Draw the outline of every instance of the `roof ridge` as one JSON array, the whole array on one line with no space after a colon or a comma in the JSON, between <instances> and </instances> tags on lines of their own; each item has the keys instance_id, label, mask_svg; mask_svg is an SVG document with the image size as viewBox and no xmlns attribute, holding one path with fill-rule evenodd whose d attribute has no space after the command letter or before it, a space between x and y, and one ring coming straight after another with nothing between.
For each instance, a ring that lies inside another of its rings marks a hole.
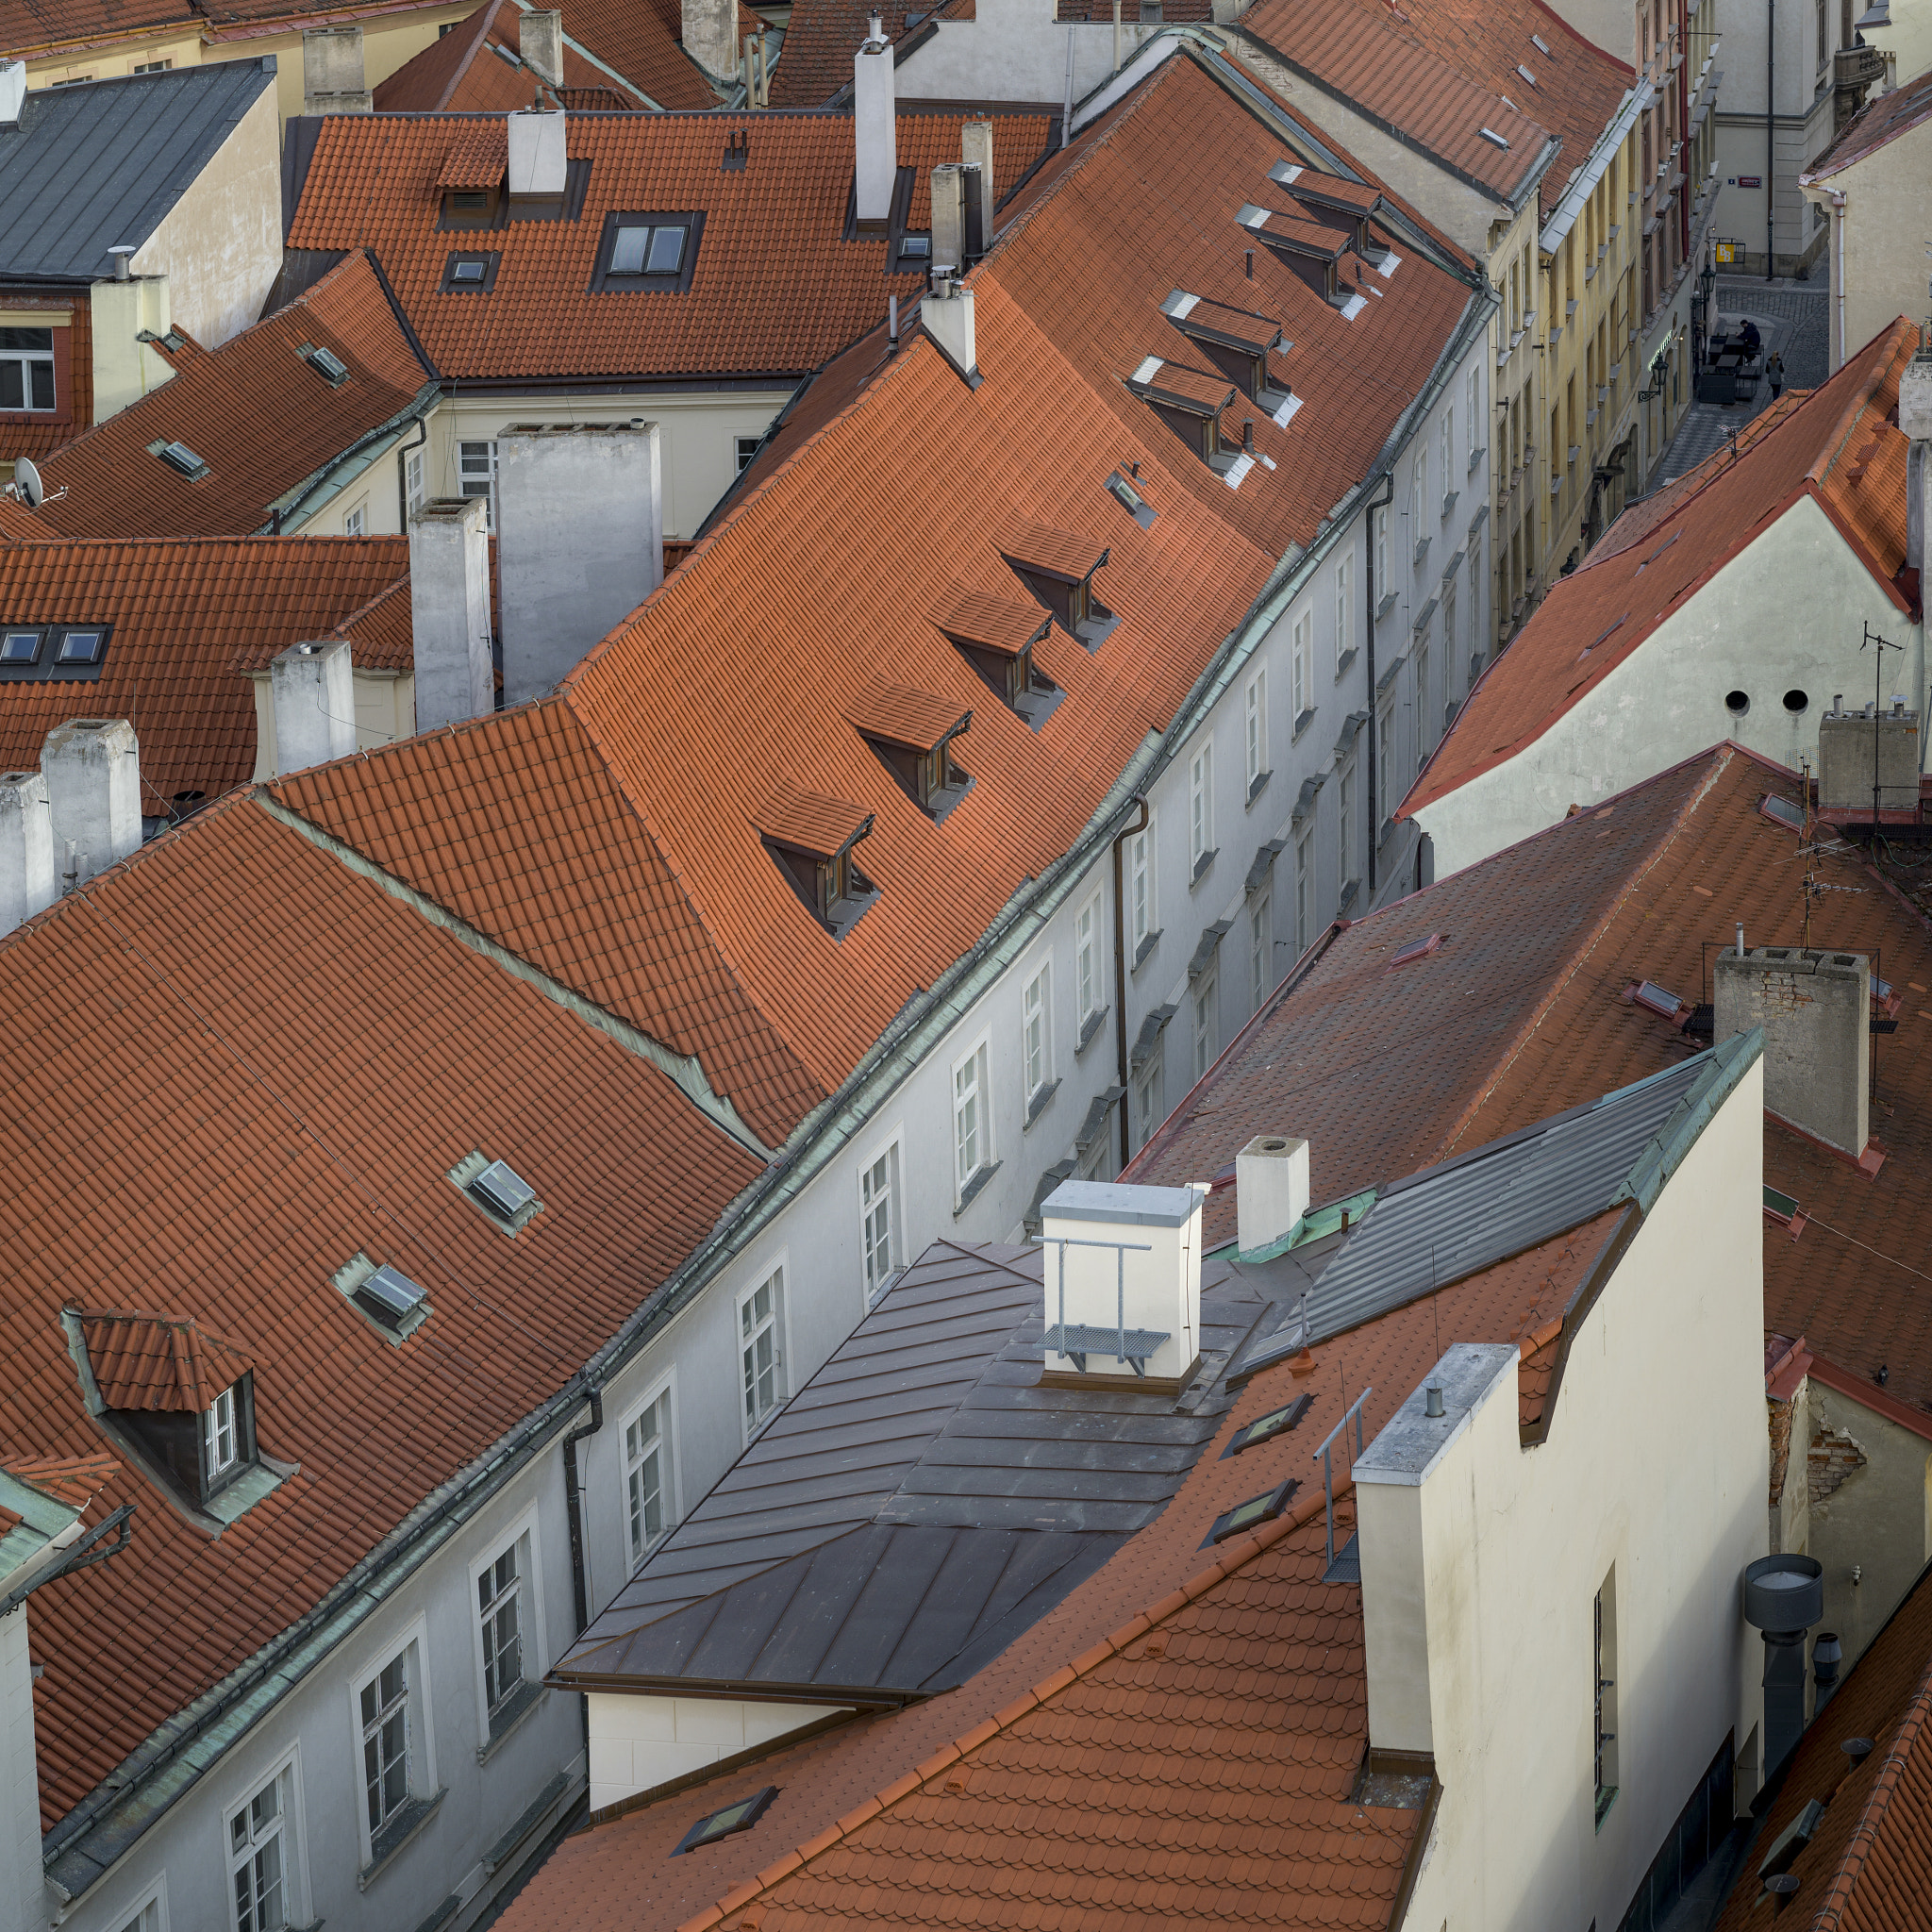
<instances>
[{"instance_id":1,"label":"roof ridge","mask_svg":"<svg viewBox=\"0 0 1932 1932\"><path fill-rule=\"evenodd\" d=\"M1906 331L1917 339L1918 326L1902 314L1894 318L1888 329L1858 353L1860 358L1875 348L1881 340L1890 339L1889 352L1874 358L1860 382L1848 386L1854 392L1854 399L1847 403L1840 418L1838 433L1830 439L1829 453L1806 472L1806 484L1814 491L1836 465L1867 409L1875 400L1876 392L1905 345ZM1857 357L1842 367L1857 368ZM1823 394L1828 384L1812 392L1814 396Z\"/></svg>"},{"instance_id":2,"label":"roof ridge","mask_svg":"<svg viewBox=\"0 0 1932 1932\"><path fill-rule=\"evenodd\" d=\"M1594 924L1555 974L1485 1079L1439 1144L1437 1158L1443 1158L1456 1148L1509 1068L1516 1062L1574 977L1603 941L1626 903L1674 843L1733 761L1728 742L1702 756L1712 760L1709 771L1674 813L1638 870L1629 875ZM1526 844L1560 830L1566 820L1521 842Z\"/></svg>"},{"instance_id":3,"label":"roof ridge","mask_svg":"<svg viewBox=\"0 0 1932 1932\"><path fill-rule=\"evenodd\" d=\"M1896 1732L1854 1829L1845 1852L1813 1922L1816 1932L1834 1932L1841 1926L1863 1870L1887 1824L1889 1806L1907 1763L1932 1716L1932 1664L1926 1665L1909 1707Z\"/></svg>"},{"instance_id":4,"label":"roof ridge","mask_svg":"<svg viewBox=\"0 0 1932 1932\"><path fill-rule=\"evenodd\" d=\"M1224 1554L1018 1697L945 1745L825 1828L676 1927L676 1932L706 1932L923 1787L926 1782L1087 1675L1287 1536L1312 1521L1326 1508L1324 1498L1313 1496L1271 1522L1224 1545ZM1335 1491L1338 1497L1353 1492L1352 1477Z\"/></svg>"}]
</instances>

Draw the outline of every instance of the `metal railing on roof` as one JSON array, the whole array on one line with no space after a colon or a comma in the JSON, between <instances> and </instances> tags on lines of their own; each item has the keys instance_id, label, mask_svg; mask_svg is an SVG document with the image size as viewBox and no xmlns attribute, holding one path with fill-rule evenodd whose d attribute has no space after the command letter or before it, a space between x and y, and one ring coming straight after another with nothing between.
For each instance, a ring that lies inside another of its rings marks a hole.
<instances>
[{"instance_id":1,"label":"metal railing on roof","mask_svg":"<svg viewBox=\"0 0 1932 1932\"><path fill-rule=\"evenodd\" d=\"M1344 1437L1350 1419L1356 1422L1356 1447L1354 1459L1359 1459L1363 1447L1363 1423L1361 1411L1373 1390L1372 1384L1362 1390L1312 1456L1323 1463L1326 1524L1324 1581L1360 1581L1360 1571L1356 1537L1352 1537L1339 1557L1335 1545L1335 1532L1331 1447L1338 1436Z\"/></svg>"}]
</instances>

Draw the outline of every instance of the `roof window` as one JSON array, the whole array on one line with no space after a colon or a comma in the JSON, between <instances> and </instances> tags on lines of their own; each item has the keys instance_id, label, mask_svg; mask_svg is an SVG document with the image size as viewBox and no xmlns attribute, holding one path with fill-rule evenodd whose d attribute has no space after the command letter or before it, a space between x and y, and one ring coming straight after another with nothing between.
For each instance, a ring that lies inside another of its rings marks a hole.
<instances>
[{"instance_id":1,"label":"roof window","mask_svg":"<svg viewBox=\"0 0 1932 1932\"><path fill-rule=\"evenodd\" d=\"M955 704L927 693L895 686L880 686L868 692L848 714L849 721L912 803L936 823L941 823L970 789L974 780L954 762L950 747L971 728L972 711L958 712Z\"/></svg>"},{"instance_id":2,"label":"roof window","mask_svg":"<svg viewBox=\"0 0 1932 1932\"><path fill-rule=\"evenodd\" d=\"M1116 471L1107 480L1106 489L1142 529L1150 528L1158 514L1128 479ZM1133 466L1138 473L1139 464Z\"/></svg>"},{"instance_id":3,"label":"roof window","mask_svg":"<svg viewBox=\"0 0 1932 1932\"><path fill-rule=\"evenodd\" d=\"M58 664L72 666L87 666L98 663L103 649L105 633L98 629L69 629L63 633L55 661Z\"/></svg>"},{"instance_id":4,"label":"roof window","mask_svg":"<svg viewBox=\"0 0 1932 1932\"><path fill-rule=\"evenodd\" d=\"M17 666L37 664L44 634L41 629L22 630L8 629L0 639L0 665Z\"/></svg>"},{"instance_id":5,"label":"roof window","mask_svg":"<svg viewBox=\"0 0 1932 1932\"><path fill-rule=\"evenodd\" d=\"M0 627L0 683L89 681L99 678L111 628L104 625L22 625Z\"/></svg>"},{"instance_id":6,"label":"roof window","mask_svg":"<svg viewBox=\"0 0 1932 1932\"><path fill-rule=\"evenodd\" d=\"M696 1822L674 1848L672 1856L691 1852L750 1828L757 1824L777 1794L778 1788L767 1787L750 1797L708 1814Z\"/></svg>"},{"instance_id":7,"label":"roof window","mask_svg":"<svg viewBox=\"0 0 1932 1932\"><path fill-rule=\"evenodd\" d=\"M544 1209L534 1190L505 1160L493 1159L479 1151L474 1151L448 1172L448 1179L511 1238Z\"/></svg>"},{"instance_id":8,"label":"roof window","mask_svg":"<svg viewBox=\"0 0 1932 1932\"><path fill-rule=\"evenodd\" d=\"M592 275L591 291L683 291L690 287L705 218L701 212L615 212L607 216L604 234Z\"/></svg>"},{"instance_id":9,"label":"roof window","mask_svg":"<svg viewBox=\"0 0 1932 1932\"><path fill-rule=\"evenodd\" d=\"M151 442L147 447L149 453L156 456L178 473L191 480L196 480L208 474L209 465L186 444L178 441Z\"/></svg>"},{"instance_id":10,"label":"roof window","mask_svg":"<svg viewBox=\"0 0 1932 1932\"><path fill-rule=\"evenodd\" d=\"M874 816L844 802L801 791L774 797L758 822L761 841L803 905L835 940L841 940L878 898L879 891L856 865L852 851L873 829Z\"/></svg>"},{"instance_id":11,"label":"roof window","mask_svg":"<svg viewBox=\"0 0 1932 1932\"><path fill-rule=\"evenodd\" d=\"M1312 1396L1304 1393L1289 1405L1263 1415L1236 1432L1221 1459L1226 1459L1272 1441L1293 1430L1303 1419L1312 1404Z\"/></svg>"},{"instance_id":12,"label":"roof window","mask_svg":"<svg viewBox=\"0 0 1932 1932\"><path fill-rule=\"evenodd\" d=\"M1298 1479L1290 1479L1271 1490L1240 1504L1216 1519L1201 1547L1210 1546L1278 1518L1300 1486Z\"/></svg>"},{"instance_id":13,"label":"roof window","mask_svg":"<svg viewBox=\"0 0 1932 1932\"><path fill-rule=\"evenodd\" d=\"M496 251L457 251L447 256L441 289L441 292L486 292L493 288L500 258Z\"/></svg>"},{"instance_id":14,"label":"roof window","mask_svg":"<svg viewBox=\"0 0 1932 1932\"><path fill-rule=\"evenodd\" d=\"M1031 728L1038 731L1060 702L1063 692L1035 661L1035 650L1051 630L1052 614L1042 615L1039 608L984 594L962 591L932 617L936 627L954 644L992 692Z\"/></svg>"},{"instance_id":15,"label":"roof window","mask_svg":"<svg viewBox=\"0 0 1932 1932\"><path fill-rule=\"evenodd\" d=\"M339 388L348 379L349 372L347 365L330 350L318 344L304 343L297 353L328 382L332 388Z\"/></svg>"},{"instance_id":16,"label":"roof window","mask_svg":"<svg viewBox=\"0 0 1932 1932\"><path fill-rule=\"evenodd\" d=\"M1446 943L1449 937L1447 933L1432 933L1405 944L1394 953L1388 963L1391 970L1431 954Z\"/></svg>"},{"instance_id":17,"label":"roof window","mask_svg":"<svg viewBox=\"0 0 1932 1932\"><path fill-rule=\"evenodd\" d=\"M1082 534L1025 523L1009 525L1000 548L1002 557L1039 603L1091 652L1097 651L1119 620L1100 602L1091 580L1111 555L1108 547Z\"/></svg>"},{"instance_id":18,"label":"roof window","mask_svg":"<svg viewBox=\"0 0 1932 1932\"><path fill-rule=\"evenodd\" d=\"M377 1264L358 1251L333 1277L334 1284L386 1339L399 1345L432 1313L425 1290L389 1264Z\"/></svg>"}]
</instances>

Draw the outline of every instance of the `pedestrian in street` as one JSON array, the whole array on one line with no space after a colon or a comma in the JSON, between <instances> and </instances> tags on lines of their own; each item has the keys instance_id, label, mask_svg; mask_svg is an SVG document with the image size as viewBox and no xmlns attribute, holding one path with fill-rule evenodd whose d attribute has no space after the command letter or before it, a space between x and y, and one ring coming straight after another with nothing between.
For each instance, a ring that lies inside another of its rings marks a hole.
<instances>
[{"instance_id":1,"label":"pedestrian in street","mask_svg":"<svg viewBox=\"0 0 1932 1932\"><path fill-rule=\"evenodd\" d=\"M1781 354L1774 351L1767 358L1765 366L1773 401L1778 400L1784 380L1784 368Z\"/></svg>"}]
</instances>

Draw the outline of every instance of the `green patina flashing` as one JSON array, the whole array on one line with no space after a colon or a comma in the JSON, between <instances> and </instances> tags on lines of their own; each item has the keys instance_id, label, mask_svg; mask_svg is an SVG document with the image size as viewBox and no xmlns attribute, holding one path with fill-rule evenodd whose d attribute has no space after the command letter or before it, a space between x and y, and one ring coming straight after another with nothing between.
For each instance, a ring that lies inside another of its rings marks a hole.
<instances>
[{"instance_id":1,"label":"green patina flashing","mask_svg":"<svg viewBox=\"0 0 1932 1932\"><path fill-rule=\"evenodd\" d=\"M1375 1202L1376 1191L1373 1186L1348 1197L1307 1209L1285 1236L1253 1250L1240 1250L1233 1242L1212 1252L1218 1256L1228 1256L1241 1265L1260 1265L1341 1231L1345 1219L1350 1227L1357 1226Z\"/></svg>"},{"instance_id":2,"label":"green patina flashing","mask_svg":"<svg viewBox=\"0 0 1932 1932\"><path fill-rule=\"evenodd\" d=\"M1647 1215L1670 1179L1725 1101L1763 1055L1763 1029L1754 1028L1711 1048L1706 1070L1642 1150L1614 1199L1633 1202Z\"/></svg>"}]
</instances>

